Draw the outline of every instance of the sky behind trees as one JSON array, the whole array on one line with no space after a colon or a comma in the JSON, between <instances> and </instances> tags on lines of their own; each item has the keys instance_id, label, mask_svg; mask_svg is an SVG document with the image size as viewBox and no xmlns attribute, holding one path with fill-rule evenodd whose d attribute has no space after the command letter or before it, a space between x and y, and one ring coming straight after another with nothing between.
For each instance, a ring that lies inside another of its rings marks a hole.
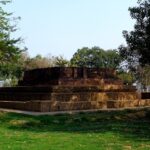
<instances>
[{"instance_id":1,"label":"sky behind trees","mask_svg":"<svg viewBox=\"0 0 150 150\"><path fill-rule=\"evenodd\" d=\"M85 46L89 47L98 46L104 49L113 49L118 48L119 45L126 42L122 36L122 30L128 30L128 31L133 29L134 21L131 20L128 8L137 5L137 0L80 0L18 0L13 0L13 3L6 6L6 10L13 12L15 16L19 16L22 18L18 25L19 29L15 35L16 37L21 36L24 40L24 44L28 49L29 55L34 56L38 54L42 54L44 56L48 54L55 55L62 55L69 59L71 58L78 48Z\"/></svg>"}]
</instances>

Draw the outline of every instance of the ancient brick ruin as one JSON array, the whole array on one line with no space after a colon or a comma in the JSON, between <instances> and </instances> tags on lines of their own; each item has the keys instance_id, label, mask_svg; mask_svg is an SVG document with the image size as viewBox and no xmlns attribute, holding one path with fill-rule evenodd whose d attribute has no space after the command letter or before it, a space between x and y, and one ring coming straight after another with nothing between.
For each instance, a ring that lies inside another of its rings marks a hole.
<instances>
[{"instance_id":1,"label":"ancient brick ruin","mask_svg":"<svg viewBox=\"0 0 150 150\"><path fill-rule=\"evenodd\" d=\"M122 81L117 78L115 70L110 69L94 68L81 68L69 67L71 68L65 67L52 67L54 68L37 69L26 71L24 74L23 80L19 81L18 86L14 87L10 87L0 88L0 108L5 108L23 110L29 111L44 112L63 111L78 110L82 110L114 108L139 107L142 106L150 106L150 100L146 99L141 99L140 95L136 91L135 87L124 85Z\"/></svg>"}]
</instances>

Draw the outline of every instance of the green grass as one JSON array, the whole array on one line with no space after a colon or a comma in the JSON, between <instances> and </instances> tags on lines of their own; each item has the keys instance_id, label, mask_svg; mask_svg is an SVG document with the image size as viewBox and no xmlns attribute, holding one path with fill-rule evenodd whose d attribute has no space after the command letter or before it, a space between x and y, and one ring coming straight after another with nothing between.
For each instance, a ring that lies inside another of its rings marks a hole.
<instances>
[{"instance_id":1,"label":"green grass","mask_svg":"<svg viewBox=\"0 0 150 150\"><path fill-rule=\"evenodd\" d=\"M85 113L70 115L41 116L30 116L12 113L0 113L0 150L131 150L129 149L138 150L150 150L150 110L131 111L127 111L115 112L105 112L89 113L83 114Z\"/></svg>"}]
</instances>

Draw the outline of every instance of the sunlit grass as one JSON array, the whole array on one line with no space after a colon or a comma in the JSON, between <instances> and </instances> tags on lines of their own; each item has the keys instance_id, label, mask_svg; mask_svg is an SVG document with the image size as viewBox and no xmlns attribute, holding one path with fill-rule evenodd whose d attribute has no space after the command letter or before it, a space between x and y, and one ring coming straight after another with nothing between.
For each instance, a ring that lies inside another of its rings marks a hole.
<instances>
[{"instance_id":1,"label":"sunlit grass","mask_svg":"<svg viewBox=\"0 0 150 150\"><path fill-rule=\"evenodd\" d=\"M80 114L68 115L42 116L38 116L36 117L11 113L0 113L0 150L63 150L123 150L121 149L150 150L150 110L141 110L139 111L132 111L110 112L84 113Z\"/></svg>"}]
</instances>

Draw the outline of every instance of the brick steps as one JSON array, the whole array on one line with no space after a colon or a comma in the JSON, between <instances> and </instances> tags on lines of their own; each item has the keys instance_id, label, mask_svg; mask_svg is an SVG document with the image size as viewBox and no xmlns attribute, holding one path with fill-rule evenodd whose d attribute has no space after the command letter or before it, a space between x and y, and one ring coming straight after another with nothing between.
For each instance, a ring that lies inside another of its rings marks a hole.
<instances>
[{"instance_id":1,"label":"brick steps","mask_svg":"<svg viewBox=\"0 0 150 150\"><path fill-rule=\"evenodd\" d=\"M116 100L133 100L138 98L138 97L137 93L133 92L75 92L69 93L71 92L65 93L49 93L51 92L43 93L38 93L26 92L22 92L16 93L18 92L13 93L13 92L8 93L4 92L0 92L0 100L4 100L15 101L19 100L20 101L28 101L33 100L31 101L37 100L41 100L41 101L45 100L64 101L62 102L71 101L75 101L73 102L80 101L99 101Z\"/></svg>"},{"instance_id":2,"label":"brick steps","mask_svg":"<svg viewBox=\"0 0 150 150\"><path fill-rule=\"evenodd\" d=\"M21 92L17 93L17 92L14 93L10 92L12 93L7 92L9 93L0 92L0 101L2 100L17 101L17 100L22 101L37 100L37 99L40 100L44 100L49 99L50 101L51 97L51 94L49 93L39 93L25 92Z\"/></svg>"},{"instance_id":3,"label":"brick steps","mask_svg":"<svg viewBox=\"0 0 150 150\"><path fill-rule=\"evenodd\" d=\"M146 99L144 100L131 100L119 101L113 100L107 101L107 108L120 108L135 107L139 107L150 106L150 99Z\"/></svg>"},{"instance_id":4,"label":"brick steps","mask_svg":"<svg viewBox=\"0 0 150 150\"><path fill-rule=\"evenodd\" d=\"M51 101L43 101L37 100L35 101L27 101L23 102L17 101L0 101L0 108L14 109L30 111L41 112L50 112L61 111L78 110L86 110L95 109L99 109L122 108L132 108L139 107L150 106L150 100L133 100L119 101L113 100L105 102L103 101L98 101L100 102L95 101L91 102L91 101L70 102Z\"/></svg>"},{"instance_id":5,"label":"brick steps","mask_svg":"<svg viewBox=\"0 0 150 150\"><path fill-rule=\"evenodd\" d=\"M0 88L0 108L16 109L23 110L41 112L60 111L79 110L100 109L104 109L108 107L115 107L113 108L120 107L118 108L123 107L129 106L128 102L127 101L129 100L133 102L136 99L138 99L138 96L134 88L116 89L103 89L99 86L75 86L71 87L65 86L50 86L30 87L26 86L28 87L22 87L4 88Z\"/></svg>"},{"instance_id":6,"label":"brick steps","mask_svg":"<svg viewBox=\"0 0 150 150\"><path fill-rule=\"evenodd\" d=\"M16 109L23 110L33 111L42 112L59 111L79 110L98 109L106 108L106 103L102 102L91 102L87 101L73 102L68 102L48 101L41 101L43 102L36 100L38 101L28 101L24 102L16 101L0 101L0 108Z\"/></svg>"},{"instance_id":7,"label":"brick steps","mask_svg":"<svg viewBox=\"0 0 150 150\"><path fill-rule=\"evenodd\" d=\"M119 87L116 85L108 85L102 86L102 85L100 86L41 86L33 87L35 86L30 87L32 86L16 87L18 86L14 87L8 87L0 88L0 93L17 93L22 92L35 93L39 93L56 92L54 93L61 92L66 93L71 92L69 93L74 92L92 92L90 91L95 92L134 92L136 91L135 87L129 86L119 86Z\"/></svg>"},{"instance_id":8,"label":"brick steps","mask_svg":"<svg viewBox=\"0 0 150 150\"><path fill-rule=\"evenodd\" d=\"M58 99L64 101L76 101L78 98L78 101L85 100L100 100L123 99L136 99L137 97L137 95L134 88L133 87L121 89L104 89L100 86L75 86L71 87L65 86L49 86L31 87L25 86L27 87L20 87L4 88L0 88L0 100L10 100L14 101L19 100L19 101L36 100L56 100Z\"/></svg>"}]
</instances>

